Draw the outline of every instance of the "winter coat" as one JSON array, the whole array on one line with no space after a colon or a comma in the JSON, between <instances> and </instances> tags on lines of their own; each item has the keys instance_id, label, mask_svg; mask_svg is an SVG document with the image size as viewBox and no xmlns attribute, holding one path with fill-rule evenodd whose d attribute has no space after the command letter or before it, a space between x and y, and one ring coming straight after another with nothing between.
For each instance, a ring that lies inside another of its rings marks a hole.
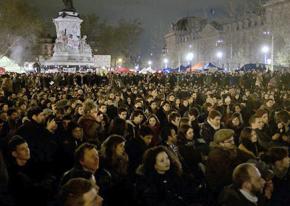
<instances>
[{"instance_id":1,"label":"winter coat","mask_svg":"<svg viewBox=\"0 0 290 206\"><path fill-rule=\"evenodd\" d=\"M160 125L155 125L157 126L152 127L148 125L152 131L153 133L153 137L151 141L150 146L156 146L160 144L161 144L162 140L160 136L161 132L161 128Z\"/></svg>"},{"instance_id":2,"label":"winter coat","mask_svg":"<svg viewBox=\"0 0 290 206\"><path fill-rule=\"evenodd\" d=\"M75 158L74 154L76 149L85 141L81 140L77 140L75 139L71 136L67 136L65 137L61 137L59 141L59 163L62 163L58 166L59 168L63 175L63 173L73 167L75 159Z\"/></svg>"},{"instance_id":3,"label":"winter coat","mask_svg":"<svg viewBox=\"0 0 290 206\"><path fill-rule=\"evenodd\" d=\"M16 206L27 205L34 205L45 206L48 200L52 198L56 189L55 178L47 178L39 180L34 177L38 176L36 168L32 168L29 162L23 166L18 166L14 161L8 166L9 178L9 189L11 193L15 200Z\"/></svg>"},{"instance_id":4,"label":"winter coat","mask_svg":"<svg viewBox=\"0 0 290 206\"><path fill-rule=\"evenodd\" d=\"M209 187L213 193L214 197L217 197L218 193L222 190L224 186L229 185L232 181L232 173L235 167L240 164L248 161L251 157L245 153L236 148L232 149L227 149L220 147L214 147L210 152L208 156L207 164L206 177L208 184Z\"/></svg>"},{"instance_id":5,"label":"winter coat","mask_svg":"<svg viewBox=\"0 0 290 206\"><path fill-rule=\"evenodd\" d=\"M103 198L104 199L103 206L113 206L118 205L135 206L135 190L133 178L127 177L129 176L125 174L121 174L113 168L106 164L106 160L105 160L101 158L100 164L100 168L98 170L96 174L96 181L98 185L100 188L100 194Z\"/></svg>"},{"instance_id":6,"label":"winter coat","mask_svg":"<svg viewBox=\"0 0 290 206\"><path fill-rule=\"evenodd\" d=\"M127 122L127 127L128 125L127 129L128 133L126 137L127 140L133 139L138 137L139 135L139 131L140 125L133 124L135 123L130 120L125 121Z\"/></svg>"},{"instance_id":7,"label":"winter coat","mask_svg":"<svg viewBox=\"0 0 290 206\"><path fill-rule=\"evenodd\" d=\"M113 105L108 105L107 108L107 114L110 120L111 120L117 117L118 115L118 111L117 107L116 107Z\"/></svg>"},{"instance_id":8,"label":"winter coat","mask_svg":"<svg viewBox=\"0 0 290 206\"><path fill-rule=\"evenodd\" d=\"M265 133L265 131L257 129L255 130L258 138L258 143L263 149L264 150L266 151L270 147L272 143L271 134L269 134Z\"/></svg>"},{"instance_id":9,"label":"winter coat","mask_svg":"<svg viewBox=\"0 0 290 206\"><path fill-rule=\"evenodd\" d=\"M182 158L182 160L186 162L186 165L183 165L183 171L187 170L185 169L194 167L194 163L196 165L202 161L201 153L200 152L197 148L196 146L196 142L193 140L194 141L184 140L180 140L178 143L178 150ZM178 139L180 139L183 137L179 136L178 135Z\"/></svg>"},{"instance_id":10,"label":"winter coat","mask_svg":"<svg viewBox=\"0 0 290 206\"><path fill-rule=\"evenodd\" d=\"M230 123L230 124L227 125L227 128L230 129L234 130L234 141L236 146L238 146L240 143L240 134L242 130L244 127L241 123L239 126L235 126Z\"/></svg>"},{"instance_id":11,"label":"winter coat","mask_svg":"<svg viewBox=\"0 0 290 206\"><path fill-rule=\"evenodd\" d=\"M262 150L262 149L257 143L253 143L245 141L246 142L241 143L238 148L243 152L247 154L253 158L254 159L258 158Z\"/></svg>"},{"instance_id":12,"label":"winter coat","mask_svg":"<svg viewBox=\"0 0 290 206\"><path fill-rule=\"evenodd\" d=\"M250 201L239 191L240 190L232 185L230 186L229 186L224 189L219 197L218 201L218 205L221 206L234 206L232 205L239 206L258 206L259 204L258 205Z\"/></svg>"},{"instance_id":13,"label":"winter coat","mask_svg":"<svg viewBox=\"0 0 290 206\"><path fill-rule=\"evenodd\" d=\"M202 124L200 132L201 139L202 137L206 142L208 145L212 140L213 142L214 135L217 130L216 130L206 121Z\"/></svg>"},{"instance_id":14,"label":"winter coat","mask_svg":"<svg viewBox=\"0 0 290 206\"><path fill-rule=\"evenodd\" d=\"M65 172L60 182L60 184L61 186L68 182L70 179L77 178L84 178L89 180L94 177L93 176L94 174L89 171L83 169L81 166L77 165L75 166L71 169L69 171Z\"/></svg>"},{"instance_id":15,"label":"winter coat","mask_svg":"<svg viewBox=\"0 0 290 206\"><path fill-rule=\"evenodd\" d=\"M29 145L31 157L30 161L33 166L38 169L39 173L40 176L44 176L48 171L49 167L47 163L51 161L51 158L49 154L53 149L54 151L55 144L51 144L50 140L47 136L47 132L43 125L38 123L33 120L24 123L16 132L17 135L19 135L25 139Z\"/></svg>"},{"instance_id":16,"label":"winter coat","mask_svg":"<svg viewBox=\"0 0 290 206\"><path fill-rule=\"evenodd\" d=\"M165 173L167 174L161 175L157 173L155 171L151 176L147 176L143 175L139 176L137 183L137 198L138 202L137 205L144 206L183 206L187 205L184 199L183 194L185 193L183 185L183 181L182 178L176 175Z\"/></svg>"},{"instance_id":17,"label":"winter coat","mask_svg":"<svg viewBox=\"0 0 290 206\"><path fill-rule=\"evenodd\" d=\"M156 114L160 122L160 125L168 125L168 122L167 115L163 109L161 107L157 112Z\"/></svg>"},{"instance_id":18,"label":"winter coat","mask_svg":"<svg viewBox=\"0 0 290 206\"><path fill-rule=\"evenodd\" d=\"M289 197L290 191L290 171L288 168L288 171L286 175L282 178L278 178L277 176L274 176L273 180L272 178L274 189L271 200L271 204L269 205L277 206L286 206L290 205L290 195Z\"/></svg>"},{"instance_id":19,"label":"winter coat","mask_svg":"<svg viewBox=\"0 0 290 206\"><path fill-rule=\"evenodd\" d=\"M194 137L195 139L199 139L200 137L200 127L197 119L193 121L192 120L190 124L194 131Z\"/></svg>"},{"instance_id":20,"label":"winter coat","mask_svg":"<svg viewBox=\"0 0 290 206\"><path fill-rule=\"evenodd\" d=\"M148 147L143 140L139 137L136 138L128 141L127 140L125 147L127 155L128 153L129 161L128 170L129 174L135 174L135 171L137 168L142 162L144 152L148 149Z\"/></svg>"}]
</instances>

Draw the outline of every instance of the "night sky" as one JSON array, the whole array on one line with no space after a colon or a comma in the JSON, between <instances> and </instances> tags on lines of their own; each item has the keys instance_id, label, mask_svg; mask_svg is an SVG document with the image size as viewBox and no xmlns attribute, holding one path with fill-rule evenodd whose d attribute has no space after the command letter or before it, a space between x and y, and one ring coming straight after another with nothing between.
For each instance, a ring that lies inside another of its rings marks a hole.
<instances>
[{"instance_id":1,"label":"night sky","mask_svg":"<svg viewBox=\"0 0 290 206\"><path fill-rule=\"evenodd\" d=\"M93 13L110 23L114 23L121 19L139 19L143 25L144 31L141 37L140 47L143 55L147 55L151 52L155 53L160 52L163 45L163 36L168 31L170 24L185 16L207 16L205 15L214 16L221 16L222 9L228 0L73 0L75 7L80 14L88 14ZM62 0L25 0L33 5L46 20L51 19L56 16L57 12L64 8ZM210 12L213 8L215 12Z\"/></svg>"}]
</instances>

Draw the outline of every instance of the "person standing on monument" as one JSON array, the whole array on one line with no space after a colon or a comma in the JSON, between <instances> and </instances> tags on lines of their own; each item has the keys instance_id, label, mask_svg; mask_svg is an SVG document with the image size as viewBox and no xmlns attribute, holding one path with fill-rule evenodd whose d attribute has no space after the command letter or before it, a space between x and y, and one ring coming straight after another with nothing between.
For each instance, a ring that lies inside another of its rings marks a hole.
<instances>
[{"instance_id":1,"label":"person standing on monument","mask_svg":"<svg viewBox=\"0 0 290 206\"><path fill-rule=\"evenodd\" d=\"M65 4L65 9L63 10L71 11L75 11L75 9L73 5L73 1L71 0L63 0L64 6Z\"/></svg>"}]
</instances>

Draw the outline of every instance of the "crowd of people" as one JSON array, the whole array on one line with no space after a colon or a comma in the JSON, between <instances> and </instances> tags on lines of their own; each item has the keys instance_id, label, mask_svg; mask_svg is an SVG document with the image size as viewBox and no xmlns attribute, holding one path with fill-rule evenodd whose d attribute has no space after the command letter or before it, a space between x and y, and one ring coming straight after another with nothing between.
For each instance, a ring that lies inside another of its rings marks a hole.
<instances>
[{"instance_id":1,"label":"crowd of people","mask_svg":"<svg viewBox=\"0 0 290 206\"><path fill-rule=\"evenodd\" d=\"M50 206L69 206L96 205L113 206L117 205L156 206L232 206L286 206L290 205L290 181L289 158L290 134L290 73L273 72L170 74L127 75L113 74L102 76L93 73L82 74L78 73L34 74L7 74L0 77L0 205L7 206L29 205Z\"/></svg>"}]
</instances>

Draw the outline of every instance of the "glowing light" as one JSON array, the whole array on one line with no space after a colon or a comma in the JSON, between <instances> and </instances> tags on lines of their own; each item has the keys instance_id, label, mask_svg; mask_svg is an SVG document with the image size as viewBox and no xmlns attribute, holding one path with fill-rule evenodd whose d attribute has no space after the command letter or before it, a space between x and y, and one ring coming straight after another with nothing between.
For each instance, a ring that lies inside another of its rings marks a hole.
<instances>
[{"instance_id":1,"label":"glowing light","mask_svg":"<svg viewBox=\"0 0 290 206\"><path fill-rule=\"evenodd\" d=\"M262 52L266 54L266 53L270 52L268 51L270 50L268 46L263 46L262 48Z\"/></svg>"},{"instance_id":2,"label":"glowing light","mask_svg":"<svg viewBox=\"0 0 290 206\"><path fill-rule=\"evenodd\" d=\"M192 52L188 53L186 56L186 60L188 61L192 61L194 56Z\"/></svg>"},{"instance_id":3,"label":"glowing light","mask_svg":"<svg viewBox=\"0 0 290 206\"><path fill-rule=\"evenodd\" d=\"M216 53L217 58L221 59L223 56L223 52L219 51L218 53L217 51L217 55Z\"/></svg>"}]
</instances>

